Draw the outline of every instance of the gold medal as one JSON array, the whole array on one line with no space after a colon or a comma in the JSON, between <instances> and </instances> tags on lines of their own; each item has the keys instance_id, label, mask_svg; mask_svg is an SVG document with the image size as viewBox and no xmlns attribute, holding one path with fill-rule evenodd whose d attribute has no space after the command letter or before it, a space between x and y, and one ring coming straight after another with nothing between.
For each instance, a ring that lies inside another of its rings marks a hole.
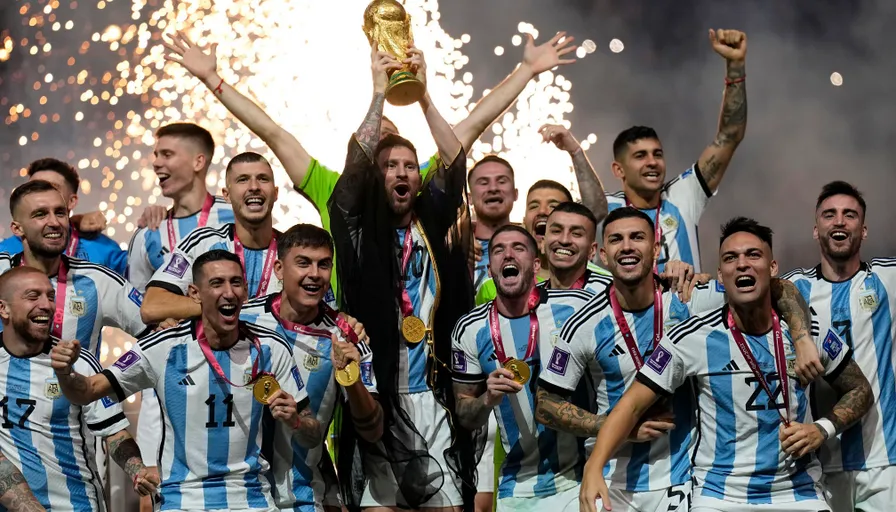
<instances>
[{"instance_id":1,"label":"gold medal","mask_svg":"<svg viewBox=\"0 0 896 512\"><path fill-rule=\"evenodd\" d=\"M524 385L529 381L531 374L531 370L527 363L514 358L510 358L505 361L503 368L509 371L513 374L513 380L519 384Z\"/></svg>"},{"instance_id":2,"label":"gold medal","mask_svg":"<svg viewBox=\"0 0 896 512\"><path fill-rule=\"evenodd\" d=\"M335 370L335 377L337 381L341 386L346 387L353 385L360 379L360 367L358 363L352 360L346 367L340 370L338 369Z\"/></svg>"},{"instance_id":3,"label":"gold medal","mask_svg":"<svg viewBox=\"0 0 896 512\"><path fill-rule=\"evenodd\" d=\"M253 393L256 400L261 403L267 405L271 396L281 388L275 378L271 375L261 375L255 382L253 389Z\"/></svg>"},{"instance_id":4,"label":"gold medal","mask_svg":"<svg viewBox=\"0 0 896 512\"><path fill-rule=\"evenodd\" d=\"M402 333L406 341L411 344L416 344L422 341L426 334L426 327L423 321L419 318L415 316L408 316L403 319L402 326Z\"/></svg>"}]
</instances>

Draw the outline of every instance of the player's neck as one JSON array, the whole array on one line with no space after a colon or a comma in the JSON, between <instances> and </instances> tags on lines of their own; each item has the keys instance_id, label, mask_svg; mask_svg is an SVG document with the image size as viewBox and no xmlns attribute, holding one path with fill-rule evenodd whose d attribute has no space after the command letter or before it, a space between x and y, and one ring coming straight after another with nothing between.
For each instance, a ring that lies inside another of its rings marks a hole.
<instances>
[{"instance_id":1,"label":"player's neck","mask_svg":"<svg viewBox=\"0 0 896 512\"><path fill-rule=\"evenodd\" d=\"M195 180L190 189L185 191L177 197L173 198L174 202L172 209L173 216L176 218L185 217L198 213L202 208L209 193L205 187L202 180Z\"/></svg>"},{"instance_id":2,"label":"player's neck","mask_svg":"<svg viewBox=\"0 0 896 512\"><path fill-rule=\"evenodd\" d=\"M478 218L475 224L474 233L475 238L482 240L490 240L492 236L497 229L506 225L510 224L510 220L509 215L503 218L495 220L495 219Z\"/></svg>"},{"instance_id":3,"label":"player's neck","mask_svg":"<svg viewBox=\"0 0 896 512\"><path fill-rule=\"evenodd\" d=\"M37 269L43 272L48 276L55 276L58 272L63 257L60 255L50 257L44 256L39 256L34 254L27 245L24 248L22 257L24 265Z\"/></svg>"},{"instance_id":4,"label":"player's neck","mask_svg":"<svg viewBox=\"0 0 896 512\"><path fill-rule=\"evenodd\" d=\"M640 209L646 209L655 208L659 205L661 198L661 191L637 191L627 186L624 186L624 193L627 200L634 207Z\"/></svg>"},{"instance_id":5,"label":"player's neck","mask_svg":"<svg viewBox=\"0 0 896 512\"><path fill-rule=\"evenodd\" d=\"M274 232L271 217L267 217L264 221L256 225L249 226L245 225L238 221L235 222L235 226L236 234L241 244L246 248L259 250L268 248L274 235Z\"/></svg>"},{"instance_id":6,"label":"player's neck","mask_svg":"<svg viewBox=\"0 0 896 512\"><path fill-rule=\"evenodd\" d=\"M655 289L656 285L652 273L637 283L633 284L626 283L614 278L614 292L622 310L634 311L643 310L653 305L655 298Z\"/></svg>"},{"instance_id":7,"label":"player's neck","mask_svg":"<svg viewBox=\"0 0 896 512\"><path fill-rule=\"evenodd\" d=\"M413 216L413 208L406 213L402 215L397 215L393 214L393 226L396 228L400 228L402 229L410 227Z\"/></svg>"},{"instance_id":8,"label":"player's neck","mask_svg":"<svg viewBox=\"0 0 896 512\"><path fill-rule=\"evenodd\" d=\"M740 330L745 333L755 335L761 335L767 333L772 327L772 308L770 295L768 295L756 302L745 304L737 304L729 302L736 326Z\"/></svg>"},{"instance_id":9,"label":"player's neck","mask_svg":"<svg viewBox=\"0 0 896 512\"><path fill-rule=\"evenodd\" d=\"M528 301L534 287L534 283L526 292L517 297L510 298L503 296L499 293L495 300L495 304L500 314L506 317L513 318L523 316L529 312Z\"/></svg>"},{"instance_id":10,"label":"player's neck","mask_svg":"<svg viewBox=\"0 0 896 512\"><path fill-rule=\"evenodd\" d=\"M584 275L587 270L587 262L579 267L567 269L560 269L552 268L550 271L550 285L551 289L561 289L563 290L570 289L577 280Z\"/></svg>"},{"instance_id":11,"label":"player's neck","mask_svg":"<svg viewBox=\"0 0 896 512\"><path fill-rule=\"evenodd\" d=\"M282 292L282 297L280 305L280 317L284 320L291 322L295 324L306 325L312 323L317 316L319 311L318 305L311 307L305 306L296 302L294 305L285 292Z\"/></svg>"},{"instance_id":12,"label":"player's neck","mask_svg":"<svg viewBox=\"0 0 896 512\"><path fill-rule=\"evenodd\" d=\"M44 347L44 343L32 341L30 342L16 332L9 323L5 323L2 338L3 345L7 352L11 355L18 358L27 358L32 357L40 353Z\"/></svg>"},{"instance_id":13,"label":"player's neck","mask_svg":"<svg viewBox=\"0 0 896 512\"><path fill-rule=\"evenodd\" d=\"M829 281L838 282L847 280L853 277L858 271L861 265L861 256L857 253L847 260L835 260L822 253L821 266L822 276Z\"/></svg>"},{"instance_id":14,"label":"player's neck","mask_svg":"<svg viewBox=\"0 0 896 512\"><path fill-rule=\"evenodd\" d=\"M202 319L203 327L203 333L207 341L210 348L217 351L229 350L238 342L240 333L239 328L234 329L219 333L215 329L207 320Z\"/></svg>"}]
</instances>

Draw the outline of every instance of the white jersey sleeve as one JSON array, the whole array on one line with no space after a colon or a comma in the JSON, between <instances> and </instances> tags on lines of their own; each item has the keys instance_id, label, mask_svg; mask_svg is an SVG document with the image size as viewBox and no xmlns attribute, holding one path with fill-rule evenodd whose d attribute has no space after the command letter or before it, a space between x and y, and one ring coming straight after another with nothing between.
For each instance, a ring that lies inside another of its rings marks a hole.
<instances>
[{"instance_id":1,"label":"white jersey sleeve","mask_svg":"<svg viewBox=\"0 0 896 512\"><path fill-rule=\"evenodd\" d=\"M719 281L711 279L708 283L695 286L693 290L689 301L687 304L691 315L698 315L724 306L727 301L723 284Z\"/></svg>"},{"instance_id":2,"label":"white jersey sleeve","mask_svg":"<svg viewBox=\"0 0 896 512\"><path fill-rule=\"evenodd\" d=\"M142 343L138 343L129 351L124 354L114 363L102 372L109 380L117 401L121 402L138 391L155 387L159 379L157 371L147 354ZM143 341L155 342L159 340L154 334ZM163 331L155 334L163 334ZM153 349L158 345L152 345Z\"/></svg>"},{"instance_id":3,"label":"white jersey sleeve","mask_svg":"<svg viewBox=\"0 0 896 512\"><path fill-rule=\"evenodd\" d=\"M477 341L477 326L484 321L487 323L488 313L494 302L491 301L474 309L469 313L458 320L452 333L452 366L454 380L461 383L476 384L482 383L488 378L480 363L480 352Z\"/></svg>"},{"instance_id":4,"label":"white jersey sleeve","mask_svg":"<svg viewBox=\"0 0 896 512\"><path fill-rule=\"evenodd\" d=\"M684 349L672 341L668 334L665 334L657 347L641 368L636 377L639 382L646 385L659 395L664 396L670 395L686 381L687 377L691 376L692 370L689 366L688 357Z\"/></svg>"},{"instance_id":5,"label":"white jersey sleeve","mask_svg":"<svg viewBox=\"0 0 896 512\"><path fill-rule=\"evenodd\" d=\"M103 325L111 325L119 328L132 336L137 337L146 331L147 327L142 320L140 309L143 299L143 294L126 281L122 280L111 289L112 293L105 293L99 299L103 301L102 310L104 314Z\"/></svg>"},{"instance_id":6,"label":"white jersey sleeve","mask_svg":"<svg viewBox=\"0 0 896 512\"><path fill-rule=\"evenodd\" d=\"M126 277L131 284L138 290L145 291L147 285L153 276L154 270L148 256L146 249L145 237L147 228L140 228L134 233L129 245L127 263Z\"/></svg>"},{"instance_id":7,"label":"white jersey sleeve","mask_svg":"<svg viewBox=\"0 0 896 512\"><path fill-rule=\"evenodd\" d=\"M360 341L356 344L361 356L360 360L361 380L368 392L376 394L377 392L376 378L373 369L373 353L366 341Z\"/></svg>"},{"instance_id":8,"label":"white jersey sleeve","mask_svg":"<svg viewBox=\"0 0 896 512\"><path fill-rule=\"evenodd\" d=\"M824 367L824 374L827 379L835 378L852 358L850 354L850 348L840 337L833 329L829 329L825 336L815 338L821 362Z\"/></svg>"},{"instance_id":9,"label":"white jersey sleeve","mask_svg":"<svg viewBox=\"0 0 896 512\"><path fill-rule=\"evenodd\" d=\"M129 424L120 404L107 397L84 406L84 416L87 426L94 435L100 437L107 437L127 428ZM89 377L102 371L100 364L91 354L82 352L81 356L74 366L75 371L80 374Z\"/></svg>"},{"instance_id":10,"label":"white jersey sleeve","mask_svg":"<svg viewBox=\"0 0 896 512\"><path fill-rule=\"evenodd\" d=\"M163 264L153 275L148 286L158 286L172 292L179 290L181 295L187 295L189 284L192 284L192 269L193 259L188 253L183 251L179 248L166 256Z\"/></svg>"},{"instance_id":11,"label":"white jersey sleeve","mask_svg":"<svg viewBox=\"0 0 896 512\"><path fill-rule=\"evenodd\" d=\"M675 205L688 223L696 226L709 200L714 194L709 188L695 163L694 165L668 184L666 188L667 200Z\"/></svg>"}]
</instances>

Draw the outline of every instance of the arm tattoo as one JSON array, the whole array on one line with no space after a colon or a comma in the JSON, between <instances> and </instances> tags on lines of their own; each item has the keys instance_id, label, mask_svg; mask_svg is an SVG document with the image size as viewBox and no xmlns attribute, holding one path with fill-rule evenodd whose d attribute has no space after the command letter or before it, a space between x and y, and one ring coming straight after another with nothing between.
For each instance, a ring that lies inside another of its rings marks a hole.
<instances>
[{"instance_id":1,"label":"arm tattoo","mask_svg":"<svg viewBox=\"0 0 896 512\"><path fill-rule=\"evenodd\" d=\"M539 388L537 392L537 401L535 417L536 421L552 429L570 433L578 437L595 437L608 416L592 414L572 404L558 395Z\"/></svg>"},{"instance_id":2,"label":"arm tattoo","mask_svg":"<svg viewBox=\"0 0 896 512\"><path fill-rule=\"evenodd\" d=\"M385 97L384 93L375 93L372 100L367 114L364 120L356 132L356 136L359 143L366 154L362 156L368 161L372 160L373 156L373 152L380 139L381 127ZM355 163L365 163L357 159L363 155L355 155Z\"/></svg>"},{"instance_id":3,"label":"arm tattoo","mask_svg":"<svg viewBox=\"0 0 896 512\"><path fill-rule=\"evenodd\" d=\"M608 210L608 205L604 189L601 182L583 149L580 148L572 154L573 165L577 180L583 204L590 209L600 223L606 215Z\"/></svg>"},{"instance_id":4,"label":"arm tattoo","mask_svg":"<svg viewBox=\"0 0 896 512\"><path fill-rule=\"evenodd\" d=\"M747 109L746 82L742 81L737 83L726 85L719 122L717 135L711 146L719 149L728 148L732 151L743 139L745 134L747 121ZM726 168L730 157L724 158L719 158L714 155L708 158L702 164L700 170L706 182L713 183ZM745 65L742 61L738 63L728 63L727 74L728 81L745 77Z\"/></svg>"},{"instance_id":5,"label":"arm tattoo","mask_svg":"<svg viewBox=\"0 0 896 512\"><path fill-rule=\"evenodd\" d=\"M774 277L771 281L771 292L775 308L788 325L795 341L806 337L810 340L811 313L808 305L794 284L787 280Z\"/></svg>"},{"instance_id":6,"label":"arm tattoo","mask_svg":"<svg viewBox=\"0 0 896 512\"><path fill-rule=\"evenodd\" d=\"M123 430L107 438L110 456L116 463L132 479L145 467L141 455L138 445L126 430Z\"/></svg>"},{"instance_id":7,"label":"arm tattoo","mask_svg":"<svg viewBox=\"0 0 896 512\"><path fill-rule=\"evenodd\" d=\"M320 422L313 416L309 407L305 407L299 414L300 420L299 424L293 432L293 435L298 443L305 448L313 448L321 444L323 435L322 435Z\"/></svg>"},{"instance_id":8,"label":"arm tattoo","mask_svg":"<svg viewBox=\"0 0 896 512\"><path fill-rule=\"evenodd\" d=\"M824 416L835 425L838 434L856 423L867 413L873 402L873 392L868 381L854 360L850 360L847 366L831 384L839 398L831 412Z\"/></svg>"},{"instance_id":9,"label":"arm tattoo","mask_svg":"<svg viewBox=\"0 0 896 512\"><path fill-rule=\"evenodd\" d=\"M475 384L469 384L454 382L454 391L456 399L456 413L462 426L470 430L475 430L486 424L493 408L487 406L481 398L481 396L485 391L485 383Z\"/></svg>"},{"instance_id":10,"label":"arm tattoo","mask_svg":"<svg viewBox=\"0 0 896 512\"><path fill-rule=\"evenodd\" d=\"M45 510L32 493L28 484L24 477L17 467L4 456L0 453L0 505L11 511L24 512L44 512Z\"/></svg>"},{"instance_id":11,"label":"arm tattoo","mask_svg":"<svg viewBox=\"0 0 896 512\"><path fill-rule=\"evenodd\" d=\"M95 400L91 397L90 386L88 378L76 372L72 369L69 374L56 374L65 397L73 403L80 405L85 405Z\"/></svg>"}]
</instances>

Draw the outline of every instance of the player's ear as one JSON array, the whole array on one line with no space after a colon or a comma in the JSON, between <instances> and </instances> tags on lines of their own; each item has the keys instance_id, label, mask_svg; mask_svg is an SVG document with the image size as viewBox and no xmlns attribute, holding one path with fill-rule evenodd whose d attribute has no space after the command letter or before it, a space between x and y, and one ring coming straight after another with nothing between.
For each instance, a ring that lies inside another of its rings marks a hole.
<instances>
[{"instance_id":1,"label":"player's ear","mask_svg":"<svg viewBox=\"0 0 896 512\"><path fill-rule=\"evenodd\" d=\"M770 263L771 278L772 277L777 277L778 273L778 265L776 261L777 260L772 259Z\"/></svg>"},{"instance_id":2,"label":"player's ear","mask_svg":"<svg viewBox=\"0 0 896 512\"><path fill-rule=\"evenodd\" d=\"M20 238L24 238L24 232L20 223L15 220L11 222L10 226L12 233Z\"/></svg>"},{"instance_id":3,"label":"player's ear","mask_svg":"<svg viewBox=\"0 0 896 512\"><path fill-rule=\"evenodd\" d=\"M607 268L608 264L608 257L605 248L601 247L600 249L599 247L599 253L600 259L604 268Z\"/></svg>"},{"instance_id":4,"label":"player's ear","mask_svg":"<svg viewBox=\"0 0 896 512\"><path fill-rule=\"evenodd\" d=\"M5 320L9 320L10 316L10 314L7 301L3 299L0 299L0 318L4 319Z\"/></svg>"},{"instance_id":5,"label":"player's ear","mask_svg":"<svg viewBox=\"0 0 896 512\"><path fill-rule=\"evenodd\" d=\"M201 300L198 287L193 284L188 284L188 295L196 304L201 304Z\"/></svg>"},{"instance_id":6,"label":"player's ear","mask_svg":"<svg viewBox=\"0 0 896 512\"><path fill-rule=\"evenodd\" d=\"M862 238L860 238L864 241L867 237L867 226L865 225L863 225L862 230Z\"/></svg>"},{"instance_id":7,"label":"player's ear","mask_svg":"<svg viewBox=\"0 0 896 512\"><path fill-rule=\"evenodd\" d=\"M622 179L624 178L624 170L619 162L618 162L614 160L612 164L611 163L611 168L613 173L617 178Z\"/></svg>"},{"instance_id":8,"label":"player's ear","mask_svg":"<svg viewBox=\"0 0 896 512\"><path fill-rule=\"evenodd\" d=\"M274 263L273 267L274 273L278 280L282 281L283 279L283 264L281 260L277 259Z\"/></svg>"}]
</instances>

